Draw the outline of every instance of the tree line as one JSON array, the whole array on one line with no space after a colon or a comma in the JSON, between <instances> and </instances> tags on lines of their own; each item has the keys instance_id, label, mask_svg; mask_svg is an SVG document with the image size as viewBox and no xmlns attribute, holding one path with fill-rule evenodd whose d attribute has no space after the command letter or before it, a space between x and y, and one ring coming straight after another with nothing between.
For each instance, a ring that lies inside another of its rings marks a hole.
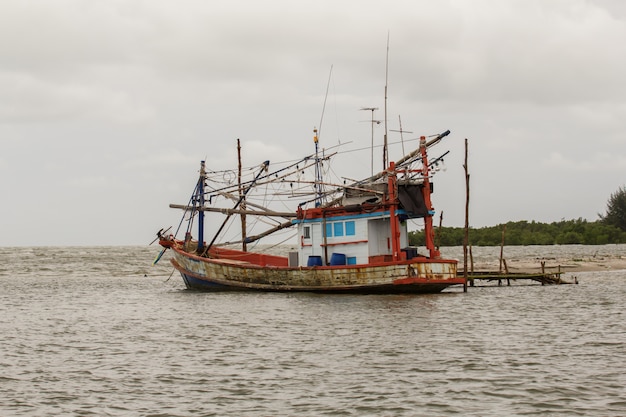
<instances>
[{"instance_id":1,"label":"tree line","mask_svg":"<svg viewBox=\"0 0 626 417\"><path fill-rule=\"evenodd\" d=\"M606 224L601 221L590 222L581 218L573 220L566 220L550 223L545 223L522 221L512 222L486 227L469 229L469 244L476 246L497 246L501 244L503 232L505 245L533 245L574 244L596 245L607 244L626 243L626 232L615 226ZM435 243L439 246L463 246L464 227L442 227L435 230ZM424 231L417 231L409 233L409 244L416 246L425 245Z\"/></svg>"},{"instance_id":2,"label":"tree line","mask_svg":"<svg viewBox=\"0 0 626 417\"><path fill-rule=\"evenodd\" d=\"M588 221L581 218L550 223L544 223L523 221L509 222L487 227L469 229L469 244L476 246L496 246L502 243L504 233L504 245L530 245L577 244L594 245L626 243L626 186L622 186L608 199L606 214L599 214L599 221ZM440 246L463 246L464 232L464 227L442 227L435 230L435 245ZM424 231L409 232L409 243L414 246L425 245Z\"/></svg>"}]
</instances>

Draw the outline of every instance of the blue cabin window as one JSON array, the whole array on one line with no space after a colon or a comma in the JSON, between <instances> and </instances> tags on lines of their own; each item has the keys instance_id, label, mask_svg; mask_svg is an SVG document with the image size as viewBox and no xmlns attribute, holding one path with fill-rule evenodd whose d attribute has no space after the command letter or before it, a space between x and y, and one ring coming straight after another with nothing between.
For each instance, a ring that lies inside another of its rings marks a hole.
<instances>
[{"instance_id":1,"label":"blue cabin window","mask_svg":"<svg viewBox=\"0 0 626 417\"><path fill-rule=\"evenodd\" d=\"M325 237L334 237L350 236L354 236L356 233L355 221L348 221L344 222L338 222L326 223L325 230L323 225L322 228Z\"/></svg>"},{"instance_id":2,"label":"blue cabin window","mask_svg":"<svg viewBox=\"0 0 626 417\"><path fill-rule=\"evenodd\" d=\"M355 257L347 257L347 265L356 265L357 262L357 258Z\"/></svg>"},{"instance_id":3,"label":"blue cabin window","mask_svg":"<svg viewBox=\"0 0 626 417\"><path fill-rule=\"evenodd\" d=\"M355 222L353 221L346 221L345 224L345 232L346 236L354 236L355 234Z\"/></svg>"}]
</instances>

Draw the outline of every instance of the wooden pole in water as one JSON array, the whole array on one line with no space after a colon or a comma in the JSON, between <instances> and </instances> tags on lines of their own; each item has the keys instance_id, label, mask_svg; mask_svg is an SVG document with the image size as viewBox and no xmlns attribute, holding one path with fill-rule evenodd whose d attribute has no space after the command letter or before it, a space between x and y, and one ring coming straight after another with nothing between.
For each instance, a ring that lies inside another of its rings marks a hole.
<instances>
[{"instance_id":1,"label":"wooden pole in water","mask_svg":"<svg viewBox=\"0 0 626 417\"><path fill-rule=\"evenodd\" d=\"M436 245L436 249L439 250L440 248L441 233L442 227L443 213L443 209L440 214L439 225L438 230L437 228L435 239Z\"/></svg>"},{"instance_id":2,"label":"wooden pole in water","mask_svg":"<svg viewBox=\"0 0 626 417\"><path fill-rule=\"evenodd\" d=\"M506 223L503 227L502 232L500 256L499 272L500 274L502 273L503 263L503 249L504 245L506 228Z\"/></svg>"},{"instance_id":3,"label":"wooden pole in water","mask_svg":"<svg viewBox=\"0 0 626 417\"><path fill-rule=\"evenodd\" d=\"M470 271L472 274L473 276L474 270L474 263L472 251L472 245L469 245L469 249L470 265ZM474 279L471 279L470 282L470 286L474 286Z\"/></svg>"},{"instance_id":4,"label":"wooden pole in water","mask_svg":"<svg viewBox=\"0 0 626 417\"><path fill-rule=\"evenodd\" d=\"M466 188L465 216L464 239L463 245L464 259L464 292L467 292L468 272L468 255L469 233L469 183L468 162L468 141L466 137L465 142L465 158L464 165Z\"/></svg>"}]
</instances>

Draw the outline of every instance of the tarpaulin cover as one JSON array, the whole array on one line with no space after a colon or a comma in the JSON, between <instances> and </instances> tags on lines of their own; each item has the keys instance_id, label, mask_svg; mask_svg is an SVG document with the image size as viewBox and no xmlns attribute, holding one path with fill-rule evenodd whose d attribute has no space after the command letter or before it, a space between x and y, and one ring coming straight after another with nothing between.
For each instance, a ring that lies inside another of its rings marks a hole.
<instances>
[{"instance_id":1,"label":"tarpaulin cover","mask_svg":"<svg viewBox=\"0 0 626 417\"><path fill-rule=\"evenodd\" d=\"M401 208L405 210L408 214L419 217L424 217L428 214L428 210L425 204L422 192L422 185L398 185L398 197L400 202Z\"/></svg>"}]
</instances>

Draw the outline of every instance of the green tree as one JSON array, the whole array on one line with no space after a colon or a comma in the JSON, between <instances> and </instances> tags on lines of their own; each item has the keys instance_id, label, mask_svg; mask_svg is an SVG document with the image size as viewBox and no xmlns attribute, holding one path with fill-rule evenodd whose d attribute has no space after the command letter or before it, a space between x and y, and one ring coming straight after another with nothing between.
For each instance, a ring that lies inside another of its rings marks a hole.
<instances>
[{"instance_id":1,"label":"green tree","mask_svg":"<svg viewBox=\"0 0 626 417\"><path fill-rule=\"evenodd\" d=\"M505 245L542 245L565 244L580 244L593 245L626 243L626 231L614 225L606 223L600 220L592 222L580 218L571 220L563 220L549 224L543 223L522 221L516 222L510 222L506 223ZM503 224L475 229L470 227L470 244L477 246L497 246L501 244ZM459 246L463 244L464 228L448 227L443 227L436 230L436 243L442 246ZM423 231L413 231L408 233L410 245L420 246L424 245L425 239Z\"/></svg>"},{"instance_id":2,"label":"green tree","mask_svg":"<svg viewBox=\"0 0 626 417\"><path fill-rule=\"evenodd\" d=\"M568 231L566 232L558 235L556 239L556 243L561 245L566 244L578 244L582 242L583 242L583 236L579 233L572 231Z\"/></svg>"},{"instance_id":3,"label":"green tree","mask_svg":"<svg viewBox=\"0 0 626 417\"><path fill-rule=\"evenodd\" d=\"M622 186L614 193L610 197L607 203L607 209L605 215L599 214L599 216L602 222L608 225L612 225L617 227L626 232L626 186Z\"/></svg>"}]
</instances>

